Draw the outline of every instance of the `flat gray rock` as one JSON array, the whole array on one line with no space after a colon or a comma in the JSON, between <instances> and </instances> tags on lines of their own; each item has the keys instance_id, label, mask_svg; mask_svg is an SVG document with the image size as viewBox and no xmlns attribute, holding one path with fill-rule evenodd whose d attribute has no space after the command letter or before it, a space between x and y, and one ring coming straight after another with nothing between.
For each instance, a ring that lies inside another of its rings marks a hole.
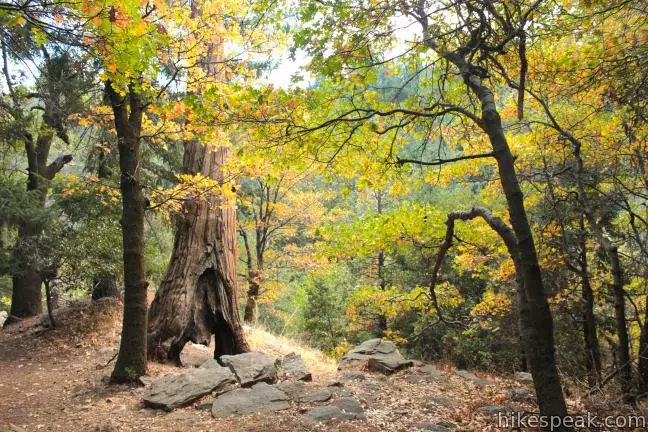
<instances>
[{"instance_id":1,"label":"flat gray rock","mask_svg":"<svg viewBox=\"0 0 648 432\"><path fill-rule=\"evenodd\" d=\"M337 407L344 412L347 413L353 414L364 417L364 410L360 404L355 398L349 397L343 397L332 402L331 405Z\"/></svg>"},{"instance_id":2,"label":"flat gray rock","mask_svg":"<svg viewBox=\"0 0 648 432\"><path fill-rule=\"evenodd\" d=\"M4 323L7 319L8 315L6 311L0 311L0 329L4 324Z\"/></svg>"},{"instance_id":3,"label":"flat gray rock","mask_svg":"<svg viewBox=\"0 0 648 432\"><path fill-rule=\"evenodd\" d=\"M527 384L533 384L533 379L531 373L525 372L516 372L514 375L514 379L522 383Z\"/></svg>"},{"instance_id":4,"label":"flat gray rock","mask_svg":"<svg viewBox=\"0 0 648 432\"><path fill-rule=\"evenodd\" d=\"M315 388L317 389L308 390L300 393L296 395L296 401L304 403L319 403L328 401L332 396L332 392L325 388Z\"/></svg>"},{"instance_id":5,"label":"flat gray rock","mask_svg":"<svg viewBox=\"0 0 648 432\"><path fill-rule=\"evenodd\" d=\"M514 388L509 391L507 395L508 399L515 402L535 402L535 396L533 392L523 387L519 388Z\"/></svg>"},{"instance_id":6,"label":"flat gray rock","mask_svg":"<svg viewBox=\"0 0 648 432\"><path fill-rule=\"evenodd\" d=\"M350 413L345 413L337 407L329 405L327 406L319 406L312 409L301 417L302 421L306 423L311 423L325 421L334 421L355 420L360 418L355 415Z\"/></svg>"},{"instance_id":7,"label":"flat gray rock","mask_svg":"<svg viewBox=\"0 0 648 432\"><path fill-rule=\"evenodd\" d=\"M281 367L285 374L287 378L296 380L301 381L312 381L312 375L306 366L301 356L295 353L291 353L281 358Z\"/></svg>"},{"instance_id":8,"label":"flat gray rock","mask_svg":"<svg viewBox=\"0 0 648 432\"><path fill-rule=\"evenodd\" d=\"M215 359L209 359L199 366L200 369L218 369L224 367Z\"/></svg>"},{"instance_id":9,"label":"flat gray rock","mask_svg":"<svg viewBox=\"0 0 648 432\"><path fill-rule=\"evenodd\" d=\"M341 375L340 378L341 381L363 381L366 379L366 375L362 372L358 371L349 371L351 372L346 372Z\"/></svg>"},{"instance_id":10,"label":"flat gray rock","mask_svg":"<svg viewBox=\"0 0 648 432\"><path fill-rule=\"evenodd\" d=\"M336 420L340 421L349 420L361 420L365 418L364 410L357 400L353 398L346 397L338 399L326 406L320 406L314 408L301 417L307 423L311 423L321 421L331 421Z\"/></svg>"},{"instance_id":11,"label":"flat gray rock","mask_svg":"<svg viewBox=\"0 0 648 432\"><path fill-rule=\"evenodd\" d=\"M329 387L332 393L339 397L348 397L353 396L353 392L350 390L346 388L342 387Z\"/></svg>"},{"instance_id":12,"label":"flat gray rock","mask_svg":"<svg viewBox=\"0 0 648 432\"><path fill-rule=\"evenodd\" d=\"M370 370L388 374L404 368L413 366L414 362L404 359L392 341L386 341L378 338L365 341L349 352L343 357L339 365L338 370L366 368Z\"/></svg>"},{"instance_id":13,"label":"flat gray rock","mask_svg":"<svg viewBox=\"0 0 648 432\"><path fill-rule=\"evenodd\" d=\"M305 390L306 386L304 382L298 381L282 381L274 386L288 395L292 398Z\"/></svg>"},{"instance_id":14,"label":"flat gray rock","mask_svg":"<svg viewBox=\"0 0 648 432\"><path fill-rule=\"evenodd\" d=\"M282 410L290 408L289 398L285 393L275 387L263 382L256 384L250 388L240 388L221 395L215 400L212 406L212 415L216 418L220 418L232 416L242 416L274 411Z\"/></svg>"},{"instance_id":15,"label":"flat gray rock","mask_svg":"<svg viewBox=\"0 0 648 432\"><path fill-rule=\"evenodd\" d=\"M203 396L214 392L218 394L231 390L237 382L234 375L228 368L220 367L218 368L190 369L179 375L167 375L151 383L143 398L145 405L155 408L160 408L169 411L188 404Z\"/></svg>"},{"instance_id":16,"label":"flat gray rock","mask_svg":"<svg viewBox=\"0 0 648 432\"><path fill-rule=\"evenodd\" d=\"M261 352L249 352L241 354L220 356L220 360L223 365L229 367L235 375L242 387L249 387L257 383L262 382L272 384L277 382L277 371L278 359Z\"/></svg>"}]
</instances>

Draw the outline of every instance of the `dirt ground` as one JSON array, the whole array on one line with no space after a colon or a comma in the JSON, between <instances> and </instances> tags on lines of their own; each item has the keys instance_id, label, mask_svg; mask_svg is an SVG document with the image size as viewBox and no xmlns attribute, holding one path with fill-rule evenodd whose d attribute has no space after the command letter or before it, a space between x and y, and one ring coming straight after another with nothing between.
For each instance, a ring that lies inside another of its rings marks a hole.
<instances>
[{"instance_id":1,"label":"dirt ground","mask_svg":"<svg viewBox=\"0 0 648 432\"><path fill-rule=\"evenodd\" d=\"M367 375L369 379L345 384L358 397L365 408L367 419L363 421L307 424L300 417L311 405L295 405L290 409L275 413L215 420L208 411L195 408L213 399L209 396L186 407L169 413L144 407L141 400L144 389L140 387L105 385L104 378L111 372L119 341L120 303L112 301L97 304L81 303L57 312L58 329L52 330L42 325L46 318L34 318L0 331L0 431L217 431L235 432L240 431L278 432L310 430L333 431L411 431L436 425L459 431L497 431L494 416L481 413L478 407L503 404L519 410L533 410L532 406L516 404L506 400L507 390L520 384L510 381L489 377L493 385L483 387L451 373L432 379L423 376L415 369L398 373L388 378L378 375ZM313 386L329 384L336 379L334 363L312 350L301 353L314 374ZM280 356L296 349L287 340L252 330L248 336L253 349ZM184 350L182 359L187 368L199 364L213 356L211 348L189 345ZM170 365L151 363L148 374L152 377L183 371ZM572 402L572 410L582 409L577 402Z\"/></svg>"}]
</instances>

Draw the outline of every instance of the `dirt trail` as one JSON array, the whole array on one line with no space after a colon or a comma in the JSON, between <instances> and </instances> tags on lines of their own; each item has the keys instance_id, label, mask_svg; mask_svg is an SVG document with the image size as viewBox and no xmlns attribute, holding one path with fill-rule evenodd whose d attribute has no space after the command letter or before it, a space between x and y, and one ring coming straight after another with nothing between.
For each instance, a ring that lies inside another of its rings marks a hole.
<instances>
[{"instance_id":1,"label":"dirt trail","mask_svg":"<svg viewBox=\"0 0 648 432\"><path fill-rule=\"evenodd\" d=\"M336 431L411 431L420 428L441 431L496 431L493 415L482 411L479 407L505 404L519 410L533 410L533 406L506 401L507 390L520 385L513 382L491 378L490 385L485 386L452 373L438 371L431 375L416 369L398 373L390 377L367 374L364 380L347 382L344 386L355 394L364 406L367 419L362 421L307 425L299 419L309 406L304 405L271 414L215 420L208 411L198 410L196 406L210 401L210 396L171 413L146 408L140 403L144 388L104 385L103 378L110 373L119 342L120 303L104 302L99 304L84 303L57 312L58 326L56 330L44 329L39 318L28 320L0 332L0 431L213 431L218 430L230 432L245 431L283 432L309 430ZM315 385L325 385L336 379L334 364L312 349L301 354L313 372ZM251 331L249 335L253 349L266 351L274 355L286 354L295 348L285 340L268 334ZM183 362L188 366L199 364L211 357L212 350L204 347L188 345L183 353ZM170 365L151 363L149 373L151 377L183 371Z\"/></svg>"}]
</instances>

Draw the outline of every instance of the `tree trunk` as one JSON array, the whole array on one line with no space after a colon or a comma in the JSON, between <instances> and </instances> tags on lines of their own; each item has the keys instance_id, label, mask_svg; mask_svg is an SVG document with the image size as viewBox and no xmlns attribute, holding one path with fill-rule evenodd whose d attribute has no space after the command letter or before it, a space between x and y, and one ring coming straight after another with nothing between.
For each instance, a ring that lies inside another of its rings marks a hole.
<instances>
[{"instance_id":1,"label":"tree trunk","mask_svg":"<svg viewBox=\"0 0 648 432\"><path fill-rule=\"evenodd\" d=\"M594 294L590 283L588 265L586 244L583 236L580 247L581 251L581 256L580 261L582 297L584 304L584 309L582 314L583 324L583 331L586 359L586 365L588 373L588 384L591 390L599 384L601 377L601 366L600 349L597 334L597 329L596 318L594 314ZM586 232L582 215L581 218L581 229L583 233Z\"/></svg>"},{"instance_id":2,"label":"tree trunk","mask_svg":"<svg viewBox=\"0 0 648 432\"><path fill-rule=\"evenodd\" d=\"M180 354L187 341L208 345L212 332L215 336L215 359L222 355L243 353L249 350L240 321L238 305L236 260L237 254L236 223L236 212L233 203L226 203L213 193L207 195L201 200L190 200L184 203L177 225L173 252L166 276L155 296L149 312L150 325L148 330L149 350L151 357L161 361L170 360L180 364ZM218 182L226 181L222 169L230 155L230 150L215 143L204 143L197 140L185 141L183 165L184 172L190 174L201 174ZM224 62L221 44L212 43L202 61L202 67L209 79L219 78L219 64ZM201 1L191 3L191 17L198 17L203 13Z\"/></svg>"},{"instance_id":3,"label":"tree trunk","mask_svg":"<svg viewBox=\"0 0 648 432\"><path fill-rule=\"evenodd\" d=\"M116 275L111 273L100 273L95 276L93 280L93 289L91 295L91 299L94 301L104 298L119 298L121 295L117 282Z\"/></svg>"},{"instance_id":4,"label":"tree trunk","mask_svg":"<svg viewBox=\"0 0 648 432\"><path fill-rule=\"evenodd\" d=\"M17 322L24 318L42 314L42 301L41 280L37 271L30 266L25 266L21 269L19 274L15 274L12 278L12 296L10 314L3 326L7 326Z\"/></svg>"},{"instance_id":5,"label":"tree trunk","mask_svg":"<svg viewBox=\"0 0 648 432\"><path fill-rule=\"evenodd\" d=\"M149 356L160 361L170 360L179 364L182 348L188 341L208 345L212 333L216 337L215 357L226 354L236 354L248 351L239 318L236 282L236 221L235 210L231 205L223 206L222 200L213 194L209 194L202 200L185 201L177 225L173 252L166 276L155 296L149 312L150 323L148 332ZM185 143L184 172L192 174L200 174L213 179L222 180L221 167L229 156L229 149L191 141Z\"/></svg>"},{"instance_id":6,"label":"tree trunk","mask_svg":"<svg viewBox=\"0 0 648 432\"><path fill-rule=\"evenodd\" d=\"M384 251L380 250L377 257L377 275L380 289L383 291L386 289L386 282L384 272L384 266L385 258ZM388 327L387 317L383 314L379 314L376 320L376 337L385 337ZM382 213L379 199L379 214Z\"/></svg>"},{"instance_id":7,"label":"tree trunk","mask_svg":"<svg viewBox=\"0 0 648 432\"><path fill-rule=\"evenodd\" d=\"M14 271L12 277L13 288L10 314L4 326L7 326L24 318L38 315L42 313L42 293L41 286L42 282L39 272L39 263L37 262L38 238L44 227L39 221L25 220L20 223L18 237L14 251ZM50 182L63 167L73 159L71 155L60 156L48 165L47 162L53 137L51 133L41 134L34 143L31 134L26 133L24 137L25 148L28 162L27 192L36 192L38 209L44 211ZM45 119L51 118L45 115ZM47 125L51 127L46 120Z\"/></svg>"},{"instance_id":8,"label":"tree trunk","mask_svg":"<svg viewBox=\"0 0 648 432\"><path fill-rule=\"evenodd\" d=\"M613 282L610 287L614 298L615 319L618 339L617 354L618 367L624 402L634 406L635 400L635 396L632 390L632 362L630 356L630 346L625 313L625 291L623 287L623 276L617 247L608 245L606 249L612 269Z\"/></svg>"},{"instance_id":9,"label":"tree trunk","mask_svg":"<svg viewBox=\"0 0 648 432\"><path fill-rule=\"evenodd\" d=\"M377 257L377 277L380 288L383 292L386 288L386 282L384 270L385 262L385 257L384 250L379 250ZM384 337L388 329L388 324L386 315L380 313L376 320L376 337ZM376 191L377 214L383 214L383 208L382 195L380 191Z\"/></svg>"},{"instance_id":10,"label":"tree trunk","mask_svg":"<svg viewBox=\"0 0 648 432\"><path fill-rule=\"evenodd\" d=\"M492 91L482 82L481 78L473 73L474 67L456 51L445 55L446 59L458 67L465 83L479 100L481 107L480 125L488 136L497 162L500 181L507 203L511 226L517 238L517 247L519 255L520 275L524 296L520 306L522 334L525 345L525 350L534 382L541 415L566 417L567 410L558 373L555 354L552 316L546 296L536 250L524 204L524 198L517 177L513 157L505 135ZM569 428L561 428L557 430L569 430Z\"/></svg>"},{"instance_id":11,"label":"tree trunk","mask_svg":"<svg viewBox=\"0 0 648 432\"><path fill-rule=\"evenodd\" d=\"M255 317L255 312L257 301L258 296L260 291L260 286L257 280L253 277L253 278L248 280L249 286L246 303L244 315L244 322L249 324L253 322Z\"/></svg>"},{"instance_id":12,"label":"tree trunk","mask_svg":"<svg viewBox=\"0 0 648 432\"><path fill-rule=\"evenodd\" d=\"M644 319L640 336L640 341L638 365L638 369L640 378L640 387L639 389L640 393L644 394L648 393L648 296L646 296L645 311Z\"/></svg>"},{"instance_id":13,"label":"tree trunk","mask_svg":"<svg viewBox=\"0 0 648 432\"><path fill-rule=\"evenodd\" d=\"M259 266L263 261L263 256L262 249L259 248L259 235L261 231L257 227L256 232L257 247L256 248L257 264L256 269L253 261L251 248L248 239L247 232L243 229L238 229L243 241L246 253L247 278L248 286L247 299L244 314L244 322L249 324L254 321L255 310L258 297L260 292L262 271Z\"/></svg>"},{"instance_id":14,"label":"tree trunk","mask_svg":"<svg viewBox=\"0 0 648 432\"><path fill-rule=\"evenodd\" d=\"M516 176L513 157L505 137L500 118L491 95L478 95L482 101L483 122L495 153L502 187L507 201L511 225L517 237L522 279L527 300L521 304L521 320L523 336L526 346L525 350L535 385L540 411L544 415L550 415L563 417L568 415L556 363L554 346L553 321L547 300L534 242L525 209L523 195Z\"/></svg>"},{"instance_id":15,"label":"tree trunk","mask_svg":"<svg viewBox=\"0 0 648 432\"><path fill-rule=\"evenodd\" d=\"M52 297L51 284L49 280L44 280L43 282L45 286L46 297L47 311L50 322L52 329L56 329L56 323L53 314L53 306Z\"/></svg>"},{"instance_id":16,"label":"tree trunk","mask_svg":"<svg viewBox=\"0 0 648 432\"><path fill-rule=\"evenodd\" d=\"M122 198L122 222L124 273L124 312L119 354L110 380L116 383L133 381L146 373L147 355L146 343L147 315L147 283L145 275L143 254L144 214L145 206L139 178L140 170L140 135L142 120L142 111L141 96L131 89L127 97L130 110L127 109L127 99L119 96L112 87L111 83L107 81L106 86L110 96L118 140L120 171L120 187Z\"/></svg>"},{"instance_id":17,"label":"tree trunk","mask_svg":"<svg viewBox=\"0 0 648 432\"><path fill-rule=\"evenodd\" d=\"M609 287L614 298L615 321L618 341L616 352L617 368L624 402L634 406L636 398L632 388L632 361L630 355L630 346L625 313L625 294L622 268L617 247L607 236L597 219L594 210L590 205L585 188L585 184L583 179L586 174L582 153L582 143L571 135L564 133L574 146L574 154L577 164L577 173L576 177L580 201L592 231L599 244L606 254L611 270L613 280Z\"/></svg>"}]
</instances>

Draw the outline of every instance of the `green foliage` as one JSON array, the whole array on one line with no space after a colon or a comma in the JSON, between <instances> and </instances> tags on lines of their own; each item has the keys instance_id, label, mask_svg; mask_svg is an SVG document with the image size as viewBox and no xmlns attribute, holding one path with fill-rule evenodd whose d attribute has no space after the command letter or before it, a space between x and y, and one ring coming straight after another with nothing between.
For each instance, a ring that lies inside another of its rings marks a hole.
<instances>
[{"instance_id":1,"label":"green foliage","mask_svg":"<svg viewBox=\"0 0 648 432\"><path fill-rule=\"evenodd\" d=\"M341 266L335 266L331 270L320 273L314 274L307 278L304 285L298 294L296 301L301 303L301 310L299 326L304 337L314 346L330 353L345 339L345 332L348 322L343 307L347 302L347 298L354 287L354 279L349 270Z\"/></svg>"}]
</instances>

